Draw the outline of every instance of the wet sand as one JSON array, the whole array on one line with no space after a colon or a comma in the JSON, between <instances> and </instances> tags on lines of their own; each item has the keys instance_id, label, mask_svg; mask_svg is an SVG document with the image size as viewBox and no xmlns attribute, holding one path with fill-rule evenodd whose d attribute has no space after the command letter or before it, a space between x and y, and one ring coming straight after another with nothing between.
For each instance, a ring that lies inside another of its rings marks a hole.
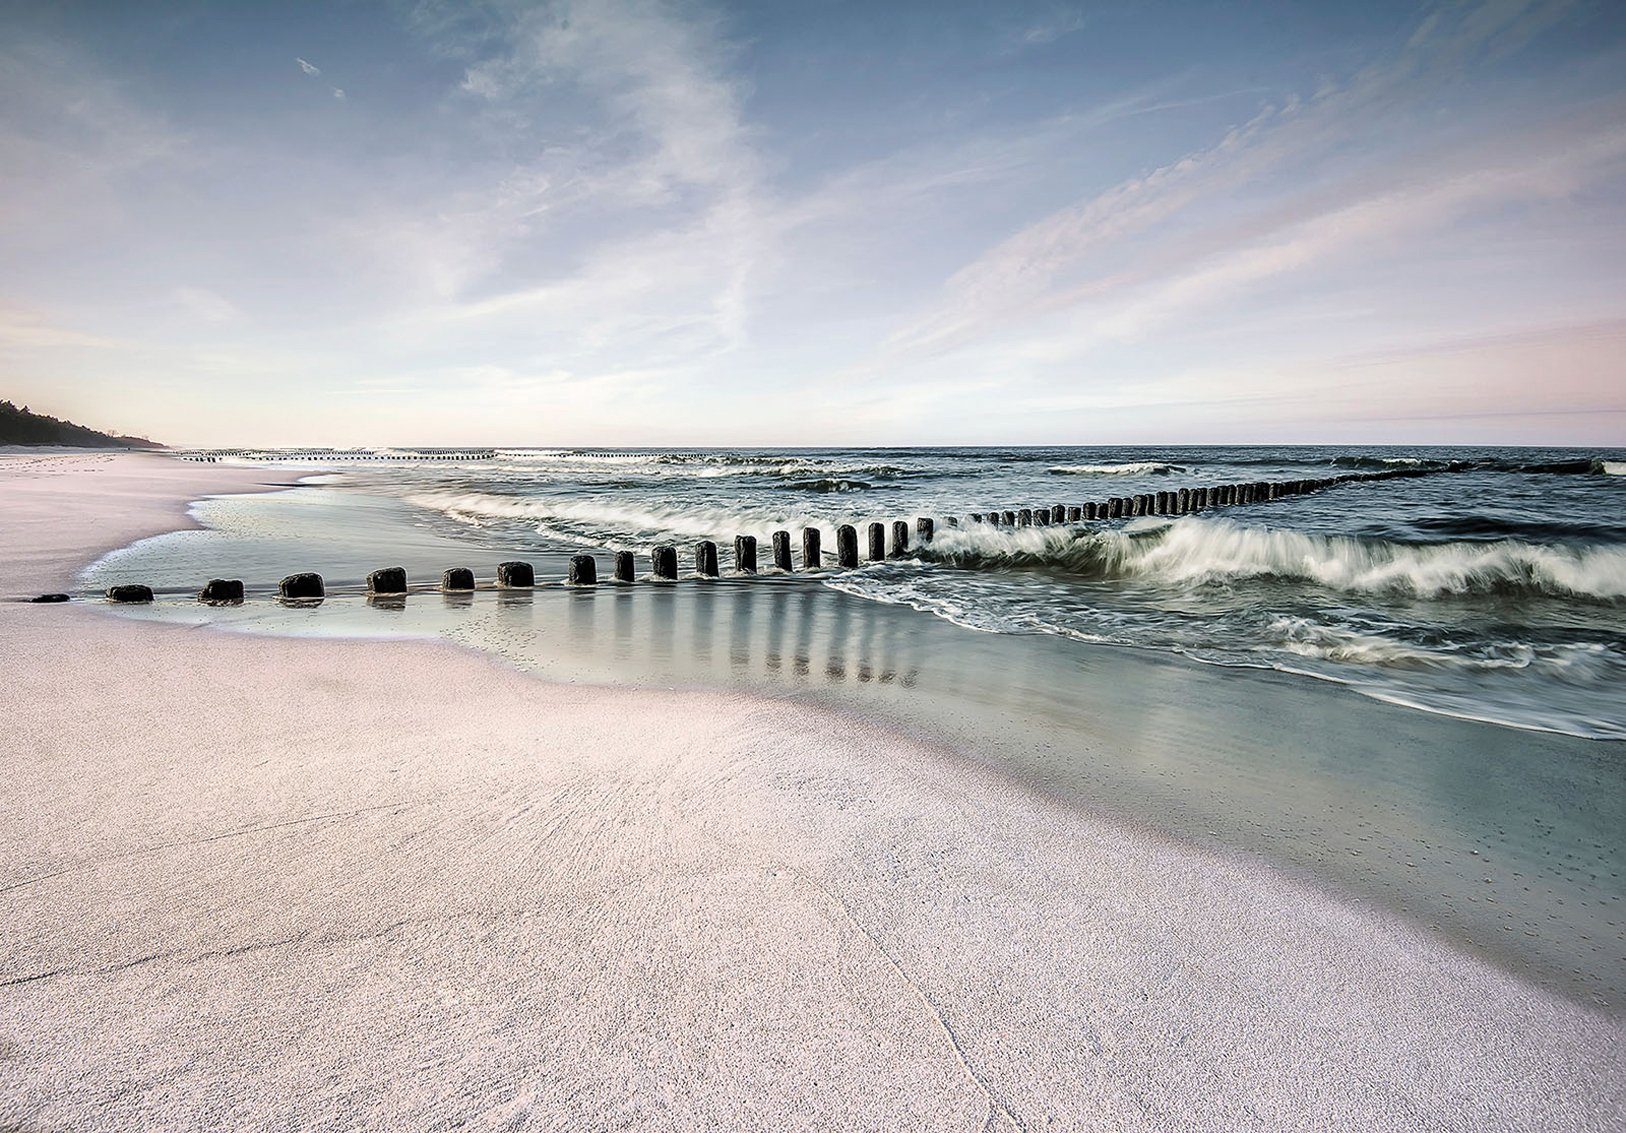
<instances>
[{"instance_id":1,"label":"wet sand","mask_svg":"<svg viewBox=\"0 0 1626 1133\"><path fill-rule=\"evenodd\" d=\"M1250 858L1190 847L1099 818L899 731L745 693L612 689L547 682L448 644L258 638L103 616L98 610L0 603L7 792L0 815L0 1022L6 1079L0 1125L39 1129L495 1126L701 1128L1616 1128L1626 1114L1620 1022L1453 950L1395 916L1328 896ZM33 469L29 487L0 461L1 575L12 593L60 588L99 549L175 525L185 499L242 486L240 473L122 456L83 476Z\"/></svg>"}]
</instances>

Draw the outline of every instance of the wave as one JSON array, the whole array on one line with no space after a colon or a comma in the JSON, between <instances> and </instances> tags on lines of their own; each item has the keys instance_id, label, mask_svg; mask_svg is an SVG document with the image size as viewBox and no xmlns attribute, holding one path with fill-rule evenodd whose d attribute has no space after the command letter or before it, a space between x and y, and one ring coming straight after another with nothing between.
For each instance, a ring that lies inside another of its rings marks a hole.
<instances>
[{"instance_id":1,"label":"wave","mask_svg":"<svg viewBox=\"0 0 1626 1133\"><path fill-rule=\"evenodd\" d=\"M874 486L865 481L842 478L819 478L821 479L792 481L782 485L785 489L829 493L869 490Z\"/></svg>"},{"instance_id":2,"label":"wave","mask_svg":"<svg viewBox=\"0 0 1626 1133\"><path fill-rule=\"evenodd\" d=\"M1171 464L1155 462L1127 462L1121 463L1052 466L1048 470L1049 474L1062 475L1163 475L1186 471L1182 467Z\"/></svg>"},{"instance_id":3,"label":"wave","mask_svg":"<svg viewBox=\"0 0 1626 1133\"><path fill-rule=\"evenodd\" d=\"M1386 469L1400 467L1444 467L1447 462L1417 457L1381 457L1358 455L1339 455L1329 459L1326 463L1336 467L1362 469Z\"/></svg>"},{"instance_id":4,"label":"wave","mask_svg":"<svg viewBox=\"0 0 1626 1133\"><path fill-rule=\"evenodd\" d=\"M1617 476L1626 475L1626 462L1602 461L1598 461L1600 474Z\"/></svg>"},{"instance_id":5,"label":"wave","mask_svg":"<svg viewBox=\"0 0 1626 1133\"><path fill-rule=\"evenodd\" d=\"M1253 580L1276 580L1312 584L1329 590L1425 598L1486 595L1541 595L1610 603L1626 600L1626 546L1537 545L1515 540L1415 545L1388 540L1244 527L1230 521L1187 518L1168 523L1136 524L1121 530L1082 532L1050 528L1007 531L979 526L943 530L925 553L931 558L966 567L1041 566L1096 580L1138 580L1185 587Z\"/></svg>"},{"instance_id":6,"label":"wave","mask_svg":"<svg viewBox=\"0 0 1626 1133\"><path fill-rule=\"evenodd\" d=\"M1626 543L1626 525L1592 522L1569 522L1558 520L1526 520L1478 514L1420 517L1409 521L1410 526L1418 530L1482 541L1514 538L1531 541L1558 542L1569 540L1590 544L1605 542Z\"/></svg>"}]
</instances>

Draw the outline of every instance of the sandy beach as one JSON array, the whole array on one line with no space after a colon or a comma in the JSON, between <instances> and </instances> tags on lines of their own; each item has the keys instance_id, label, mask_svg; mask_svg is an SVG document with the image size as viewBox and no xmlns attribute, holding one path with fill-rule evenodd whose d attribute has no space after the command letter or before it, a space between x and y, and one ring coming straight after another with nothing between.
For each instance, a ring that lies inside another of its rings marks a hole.
<instances>
[{"instance_id":1,"label":"sandy beach","mask_svg":"<svg viewBox=\"0 0 1626 1133\"><path fill-rule=\"evenodd\" d=\"M1626 1120L1622 1024L1462 955L1392 916L1332 898L1248 859L1196 851L1049 801L964 759L849 717L748 696L553 685L445 644L255 638L112 618L93 608L0 602L5 790L0 811L0 1128L23 1130L280 1128L1613 1129ZM275 475L134 454L0 458L0 592L13 599L62 588L99 552L187 523L186 503L208 493L245 491Z\"/></svg>"}]
</instances>

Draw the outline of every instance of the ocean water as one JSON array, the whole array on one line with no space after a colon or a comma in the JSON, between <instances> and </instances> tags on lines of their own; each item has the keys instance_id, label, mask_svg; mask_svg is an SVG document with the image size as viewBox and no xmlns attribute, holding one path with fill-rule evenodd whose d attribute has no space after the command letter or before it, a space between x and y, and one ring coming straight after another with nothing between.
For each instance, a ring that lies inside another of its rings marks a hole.
<instances>
[{"instance_id":1,"label":"ocean water","mask_svg":"<svg viewBox=\"0 0 1626 1133\"><path fill-rule=\"evenodd\" d=\"M127 581L153 584L160 600L114 614L270 634L440 637L556 680L734 689L833 708L832 727L903 730L1053 797L1196 844L1259 856L1339 892L1383 905L1520 975L1610 1012L1626 1012L1626 719L1622 647L1626 618L1622 454L1556 451L1271 449L1045 450L262 452L195 454L260 466L287 490L199 501L196 529L168 533L113 552L83 572L84 592ZM1470 460L1470 471L1339 485L1316 494L1197 515L1035 528L941 527L930 545L850 571L730 577L732 536L772 534L816 524L831 560L836 524L1092 502L1143 491L1422 465ZM570 554L594 552L607 578L610 550L634 549L642 575L655 544L676 543L685 574L697 539L719 542L723 579L574 589L561 584ZM487 584L503 559L531 560L542 584L536 590L438 594L440 570L467 565ZM275 580L303 569L323 573L330 596L319 606L276 603ZM194 596L208 577L244 578L251 600L241 607L204 607ZM406 598L368 599L367 571L403 564L415 588Z\"/></svg>"},{"instance_id":2,"label":"ocean water","mask_svg":"<svg viewBox=\"0 0 1626 1133\"><path fill-rule=\"evenodd\" d=\"M712 450L367 450L335 454L236 451L216 458L285 464L341 458L343 490L403 500L427 525L531 555L635 549L643 572L655 544L675 543L686 571L695 540L717 540L726 572L735 534L757 535L764 564L772 531L819 525L830 558L837 524L1091 502L1148 491L1467 462L1469 469L1424 477L1348 483L1312 495L1190 516L1016 529L962 523L906 556L829 577L824 584L872 601L907 605L971 629L999 633L1047 633L1091 642L1179 653L1210 664L1272 668L1344 683L1368 695L1423 710L1585 737L1626 736L1626 451L1471 448L1127 448Z\"/></svg>"}]
</instances>

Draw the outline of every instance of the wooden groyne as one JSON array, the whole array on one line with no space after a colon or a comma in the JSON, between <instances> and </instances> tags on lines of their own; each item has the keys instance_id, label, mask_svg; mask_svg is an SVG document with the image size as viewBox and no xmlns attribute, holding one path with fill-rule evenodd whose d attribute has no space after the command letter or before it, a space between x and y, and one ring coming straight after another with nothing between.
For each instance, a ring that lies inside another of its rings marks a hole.
<instances>
[{"instance_id":1,"label":"wooden groyne","mask_svg":"<svg viewBox=\"0 0 1626 1133\"><path fill-rule=\"evenodd\" d=\"M1106 498L1082 503L1046 503L970 512L964 520L954 515L868 522L863 530L868 563L900 558L932 544L939 530L975 524L995 528L1065 527L1153 516L1175 517L1294 498L1351 483L1419 477L1468 469L1449 465L1442 467L1404 467L1315 478L1218 484ZM514 591L561 585L585 589L600 586L596 557L582 553L571 556L565 580L539 583L532 564L515 560L499 564L492 585L497 590ZM771 559L774 574L827 571L820 528L808 527L801 530L799 567L794 559L792 531L773 531ZM279 580L275 596L285 603L316 604L327 596L326 584L320 574L302 571ZM397 566L378 569L367 575L365 592L370 600L398 599L410 592L406 569ZM836 525L835 570L860 568L860 528L854 523ZM650 551L648 581L669 582L681 579L678 547L664 543ZM689 555L690 578L722 578L716 541L697 541ZM246 600L242 580L210 579L197 594L199 602L232 606ZM732 577L752 577L759 574L757 537L741 534L734 538ZM472 568L456 567L444 570L436 590L448 594L469 594L481 588ZM108 588L105 599L118 604L151 603L155 594L148 585L128 584ZM611 585L626 585L638 582L635 553L629 550L615 550ZM67 601L66 594L39 595L35 602Z\"/></svg>"}]
</instances>

